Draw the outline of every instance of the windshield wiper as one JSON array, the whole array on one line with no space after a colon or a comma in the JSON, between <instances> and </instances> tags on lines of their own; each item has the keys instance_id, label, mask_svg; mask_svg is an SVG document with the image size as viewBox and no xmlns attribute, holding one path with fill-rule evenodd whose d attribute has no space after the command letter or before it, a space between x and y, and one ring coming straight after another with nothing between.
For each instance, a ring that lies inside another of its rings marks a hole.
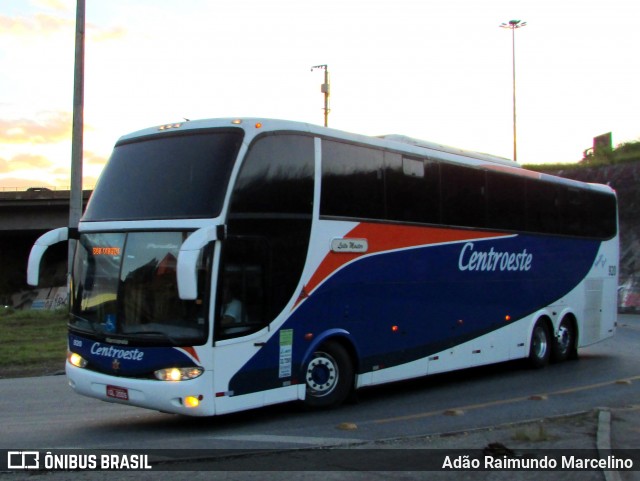
<instances>
[{"instance_id":1,"label":"windshield wiper","mask_svg":"<svg viewBox=\"0 0 640 481\"><path fill-rule=\"evenodd\" d=\"M81 328L76 324L72 324L70 320L70 327L79 330L86 332L91 332L97 334L103 335L105 333L101 330L96 329L96 325L100 325L97 322L89 318L83 317L70 312L70 317L74 319L77 324L79 322L84 324L88 324L91 330Z\"/></svg>"}]
</instances>

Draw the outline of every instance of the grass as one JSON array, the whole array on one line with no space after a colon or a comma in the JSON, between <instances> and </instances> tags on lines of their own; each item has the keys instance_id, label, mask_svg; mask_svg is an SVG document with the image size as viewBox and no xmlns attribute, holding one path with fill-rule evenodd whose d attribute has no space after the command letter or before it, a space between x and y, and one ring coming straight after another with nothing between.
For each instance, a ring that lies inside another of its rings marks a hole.
<instances>
[{"instance_id":1,"label":"grass","mask_svg":"<svg viewBox=\"0 0 640 481\"><path fill-rule=\"evenodd\" d=\"M0 378L9 378L35 376L53 374L63 370L66 356L67 342L67 323L68 315L66 310L56 311L43 311L35 310L15 311L8 309L0 310Z\"/></svg>"},{"instance_id":2,"label":"grass","mask_svg":"<svg viewBox=\"0 0 640 481\"><path fill-rule=\"evenodd\" d=\"M640 161L640 141L635 141L618 145L614 150L595 153L589 153L581 162L546 164L529 164L523 165L524 168L540 172L554 172L560 170L576 170L593 167Z\"/></svg>"}]
</instances>

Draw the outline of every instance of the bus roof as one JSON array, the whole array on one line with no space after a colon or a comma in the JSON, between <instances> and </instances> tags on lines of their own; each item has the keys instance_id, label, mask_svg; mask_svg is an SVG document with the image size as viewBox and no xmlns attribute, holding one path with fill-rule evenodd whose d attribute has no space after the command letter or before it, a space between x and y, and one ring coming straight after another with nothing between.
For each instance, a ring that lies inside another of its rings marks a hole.
<instances>
[{"instance_id":1,"label":"bus roof","mask_svg":"<svg viewBox=\"0 0 640 481\"><path fill-rule=\"evenodd\" d=\"M501 164L512 167L521 168L521 167L517 162L501 157L479 152L462 149L424 140L414 138L407 136L395 134L391 134L378 137L383 139L433 150L452 154Z\"/></svg>"},{"instance_id":2,"label":"bus roof","mask_svg":"<svg viewBox=\"0 0 640 481\"><path fill-rule=\"evenodd\" d=\"M409 146L465 157L471 159L496 163L511 167L522 168L518 163L502 157L463 149L402 135L395 134L376 136L369 136L347 132L302 122L273 119L249 118L221 118L217 119L187 120L180 122L161 125L130 133L121 137L118 141L124 141L155 134L172 131L213 128L227 126L247 129L260 124L262 131L281 130L299 130L307 132L328 135L364 143L372 143L377 144L380 140L403 144L402 150Z\"/></svg>"}]
</instances>

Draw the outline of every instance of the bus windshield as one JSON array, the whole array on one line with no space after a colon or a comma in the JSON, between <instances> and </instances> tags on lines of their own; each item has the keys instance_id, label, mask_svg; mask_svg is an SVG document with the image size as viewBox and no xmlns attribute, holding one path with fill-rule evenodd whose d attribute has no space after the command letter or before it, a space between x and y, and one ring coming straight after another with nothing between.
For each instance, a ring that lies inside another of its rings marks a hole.
<instances>
[{"instance_id":1,"label":"bus windshield","mask_svg":"<svg viewBox=\"0 0 640 481\"><path fill-rule=\"evenodd\" d=\"M243 137L243 131L235 129L215 129L178 135L142 137L142 140L121 142L117 144L109 161L93 193L82 221L101 221L155 219L210 218L218 216L222 207L230 174Z\"/></svg>"},{"instance_id":2,"label":"bus windshield","mask_svg":"<svg viewBox=\"0 0 640 481\"><path fill-rule=\"evenodd\" d=\"M139 342L156 345L197 345L205 342L207 334L204 300L184 301L179 298L176 285L176 261L181 244L188 236L190 232L134 232L130 233L93 233L80 235L75 257L71 295L71 328L101 338L121 339L125 343ZM208 275L208 267L202 255L198 267L199 277L203 284ZM202 285L199 292L206 292Z\"/></svg>"}]
</instances>

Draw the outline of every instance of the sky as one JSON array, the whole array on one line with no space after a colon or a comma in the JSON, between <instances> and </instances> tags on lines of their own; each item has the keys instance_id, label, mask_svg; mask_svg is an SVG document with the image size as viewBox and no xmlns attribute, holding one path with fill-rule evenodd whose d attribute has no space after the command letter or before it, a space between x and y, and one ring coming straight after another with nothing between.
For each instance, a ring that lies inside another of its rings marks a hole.
<instances>
[{"instance_id":1,"label":"sky","mask_svg":"<svg viewBox=\"0 0 640 481\"><path fill-rule=\"evenodd\" d=\"M612 131L614 144L640 140L640 31L637 27L637 0L442 0L86 0L83 186L92 189L119 136L143 128L188 119L249 116L323 123L322 70L310 70L313 65L328 64L331 84L329 127L367 135L400 134L513 159L512 32L498 26L515 18L528 24L515 32L518 159L519 163L577 162L596 136ZM32 187L69 188L70 178L76 0L0 0L0 191Z\"/></svg>"}]
</instances>

